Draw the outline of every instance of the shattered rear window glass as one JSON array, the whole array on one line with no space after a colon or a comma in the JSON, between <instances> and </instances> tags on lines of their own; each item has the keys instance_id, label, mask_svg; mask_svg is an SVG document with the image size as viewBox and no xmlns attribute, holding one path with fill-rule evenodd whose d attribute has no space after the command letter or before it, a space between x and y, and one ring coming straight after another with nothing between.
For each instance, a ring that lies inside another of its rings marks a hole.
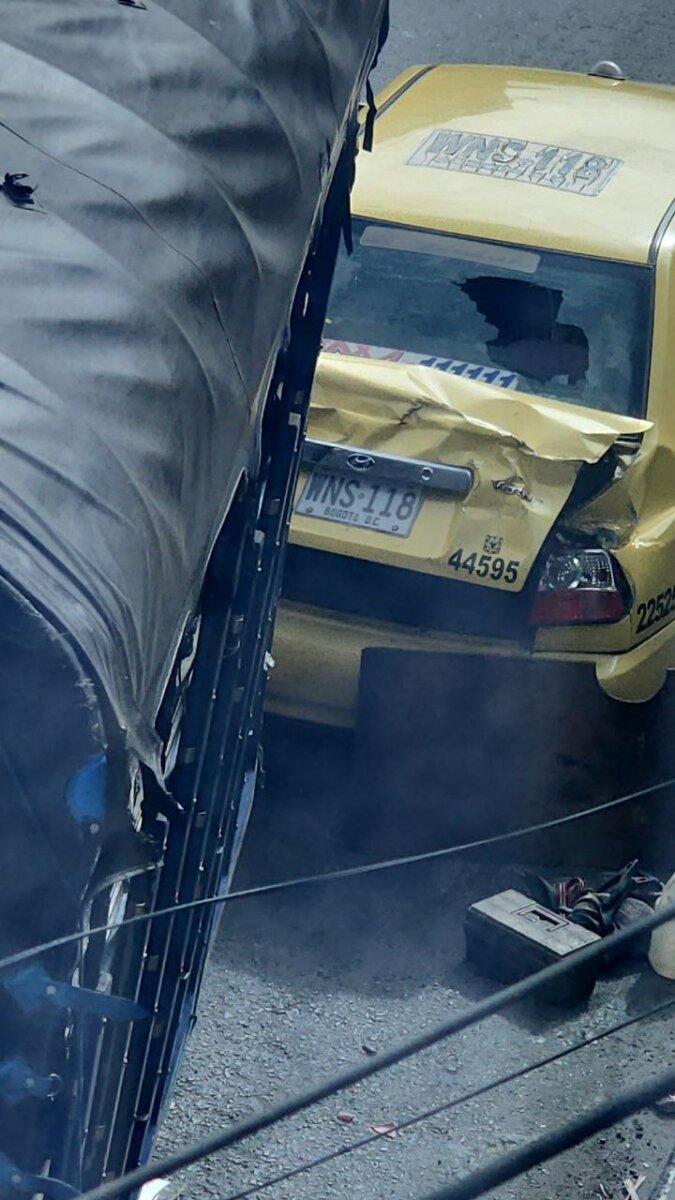
<instances>
[{"instance_id":1,"label":"shattered rear window glass","mask_svg":"<svg viewBox=\"0 0 675 1200\"><path fill-rule=\"evenodd\" d=\"M486 383L625 415L638 416L644 413L650 338L652 273L648 267L538 250L533 250L378 223L355 221L353 254L341 251L331 294L323 344L326 352L423 365Z\"/></svg>"}]
</instances>

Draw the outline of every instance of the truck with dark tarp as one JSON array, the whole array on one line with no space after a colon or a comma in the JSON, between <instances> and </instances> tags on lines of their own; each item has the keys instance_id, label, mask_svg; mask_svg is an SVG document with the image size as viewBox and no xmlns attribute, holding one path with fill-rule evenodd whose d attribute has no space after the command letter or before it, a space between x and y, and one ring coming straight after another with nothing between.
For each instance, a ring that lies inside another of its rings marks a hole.
<instances>
[{"instance_id":1,"label":"truck with dark tarp","mask_svg":"<svg viewBox=\"0 0 675 1200\"><path fill-rule=\"evenodd\" d=\"M63 1200L146 1161L194 1014L204 963L221 904L194 905L227 892L255 787L263 686L297 461L335 256L348 216L360 97L386 32L385 0L11 0L0 0L0 814L0 1194Z\"/></svg>"}]
</instances>

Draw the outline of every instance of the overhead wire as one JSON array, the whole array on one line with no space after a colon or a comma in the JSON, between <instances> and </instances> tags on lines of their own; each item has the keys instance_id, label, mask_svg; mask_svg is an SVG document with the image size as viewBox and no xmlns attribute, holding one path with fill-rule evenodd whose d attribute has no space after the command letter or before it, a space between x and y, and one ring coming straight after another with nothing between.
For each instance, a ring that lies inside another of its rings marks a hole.
<instances>
[{"instance_id":1,"label":"overhead wire","mask_svg":"<svg viewBox=\"0 0 675 1200\"><path fill-rule=\"evenodd\" d=\"M306 875L180 903L152 911L146 911L125 919L65 935L17 952L0 959L0 972L44 953L88 940L98 935L114 932L156 919L186 911L281 893L300 887L337 882L431 861L444 859L462 853L512 841L556 828L606 812L666 789L675 785L675 776L608 801L557 818L448 847L311 875Z\"/></svg>"},{"instance_id":2,"label":"overhead wire","mask_svg":"<svg viewBox=\"0 0 675 1200\"><path fill-rule=\"evenodd\" d=\"M462 1105L483 1097L491 1092L516 1081L536 1071L553 1064L577 1052L675 1007L674 997L612 1026L592 1036L516 1070L397 1123L393 1131L397 1134ZM348 1156L389 1136L389 1131L373 1133L282 1172L259 1183L221 1198L221 1200L245 1200L274 1186L291 1180L302 1174L311 1172L333 1161Z\"/></svg>"},{"instance_id":3,"label":"overhead wire","mask_svg":"<svg viewBox=\"0 0 675 1200\"><path fill-rule=\"evenodd\" d=\"M245 1118L157 1161L134 1170L118 1179L107 1182L84 1194L83 1200L114 1200L136 1190L157 1177L169 1177L197 1161L236 1144L326 1099L419 1053L528 997L565 979L569 972L601 962L606 956L675 918L675 902L660 907L648 916L574 952L573 956L554 963L518 981L475 1003L445 1022L291 1097L285 1099L250 1117ZM669 1085L675 1086L675 1071L672 1075Z\"/></svg>"}]
</instances>

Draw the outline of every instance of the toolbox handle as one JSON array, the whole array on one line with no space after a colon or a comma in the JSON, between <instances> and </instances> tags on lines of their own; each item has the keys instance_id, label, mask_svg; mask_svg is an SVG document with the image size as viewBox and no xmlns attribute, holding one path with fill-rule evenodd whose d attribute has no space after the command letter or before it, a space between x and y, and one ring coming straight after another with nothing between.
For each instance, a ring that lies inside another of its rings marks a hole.
<instances>
[{"instance_id":1,"label":"toolbox handle","mask_svg":"<svg viewBox=\"0 0 675 1200\"><path fill-rule=\"evenodd\" d=\"M547 932L552 932L568 924L569 923L567 919L536 903L533 903L517 911L517 915L531 921L537 925L547 927Z\"/></svg>"}]
</instances>

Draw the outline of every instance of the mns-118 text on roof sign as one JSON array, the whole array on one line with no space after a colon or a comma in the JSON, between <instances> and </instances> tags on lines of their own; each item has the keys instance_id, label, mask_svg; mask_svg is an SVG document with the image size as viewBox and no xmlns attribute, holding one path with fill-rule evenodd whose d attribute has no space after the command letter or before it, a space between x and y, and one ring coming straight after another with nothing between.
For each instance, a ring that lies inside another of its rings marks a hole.
<instances>
[{"instance_id":1,"label":"mns-118 text on roof sign","mask_svg":"<svg viewBox=\"0 0 675 1200\"><path fill-rule=\"evenodd\" d=\"M622 165L621 159L520 139L448 129L437 129L432 131L408 160L408 165L462 172L519 181L586 196L598 196Z\"/></svg>"}]
</instances>

